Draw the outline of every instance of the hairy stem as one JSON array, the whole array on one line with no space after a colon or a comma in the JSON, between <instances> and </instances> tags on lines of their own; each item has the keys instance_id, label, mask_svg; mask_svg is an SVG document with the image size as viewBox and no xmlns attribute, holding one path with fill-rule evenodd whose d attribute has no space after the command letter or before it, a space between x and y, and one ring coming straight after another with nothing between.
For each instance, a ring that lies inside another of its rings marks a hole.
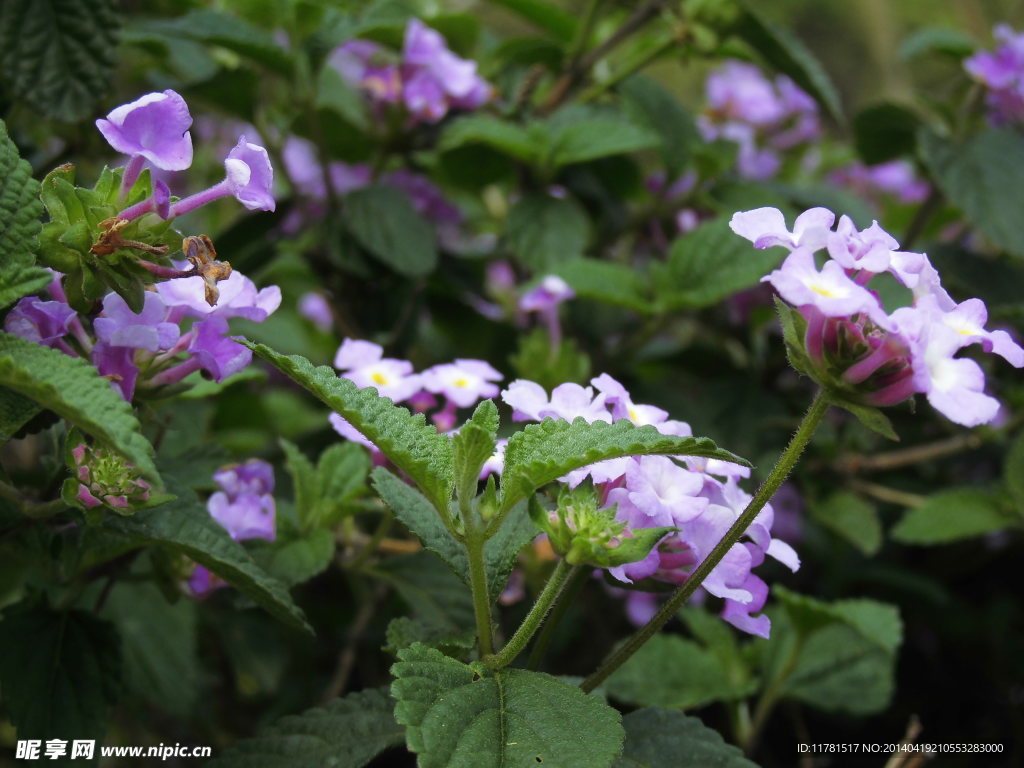
<instances>
[{"instance_id":1,"label":"hairy stem","mask_svg":"<svg viewBox=\"0 0 1024 768\"><path fill-rule=\"evenodd\" d=\"M606 661L580 685L588 693L593 690L643 646L679 609L691 596L732 547L741 537L792 470L829 407L828 397L823 390L819 390L791 440L781 455L767 478L759 488L744 511L715 547L686 580L662 606L652 619L610 655Z\"/></svg>"},{"instance_id":2,"label":"hairy stem","mask_svg":"<svg viewBox=\"0 0 1024 768\"><path fill-rule=\"evenodd\" d=\"M490 605L484 556L484 547L486 539L478 527L466 520L467 534L465 542L469 563L470 581L478 640L479 653L481 658L488 656L493 653L493 644L491 626Z\"/></svg>"},{"instance_id":3,"label":"hairy stem","mask_svg":"<svg viewBox=\"0 0 1024 768\"><path fill-rule=\"evenodd\" d=\"M514 661L528 643L542 623L564 587L568 578L577 570L578 566L571 566L564 560L560 559L539 596L530 611L512 637L500 652L484 659L485 663L492 668L502 668Z\"/></svg>"}]
</instances>

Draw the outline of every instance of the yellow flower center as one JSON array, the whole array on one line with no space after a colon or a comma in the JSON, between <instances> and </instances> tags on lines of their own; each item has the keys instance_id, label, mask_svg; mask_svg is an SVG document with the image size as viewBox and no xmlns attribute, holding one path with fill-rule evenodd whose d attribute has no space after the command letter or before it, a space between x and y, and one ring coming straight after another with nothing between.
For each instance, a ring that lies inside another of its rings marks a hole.
<instances>
[{"instance_id":1,"label":"yellow flower center","mask_svg":"<svg viewBox=\"0 0 1024 768\"><path fill-rule=\"evenodd\" d=\"M459 387L464 387L468 386L469 382L466 378L462 377L462 378L457 379L453 382L454 386Z\"/></svg>"},{"instance_id":2,"label":"yellow flower center","mask_svg":"<svg viewBox=\"0 0 1024 768\"><path fill-rule=\"evenodd\" d=\"M372 381L378 385L387 385L388 381L386 377L380 372L376 372L371 375Z\"/></svg>"}]
</instances>

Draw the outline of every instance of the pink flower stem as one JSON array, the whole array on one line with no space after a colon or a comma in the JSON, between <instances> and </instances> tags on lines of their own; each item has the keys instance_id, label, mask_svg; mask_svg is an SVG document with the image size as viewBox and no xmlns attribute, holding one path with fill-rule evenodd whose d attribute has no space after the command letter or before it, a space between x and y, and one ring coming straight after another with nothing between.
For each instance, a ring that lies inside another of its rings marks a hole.
<instances>
[{"instance_id":1,"label":"pink flower stem","mask_svg":"<svg viewBox=\"0 0 1024 768\"><path fill-rule=\"evenodd\" d=\"M154 194L138 203L125 209L118 214L118 218L131 221L147 213L154 212L156 207L155 205Z\"/></svg>"},{"instance_id":2,"label":"pink flower stem","mask_svg":"<svg viewBox=\"0 0 1024 768\"><path fill-rule=\"evenodd\" d=\"M205 190L182 199L173 204L170 209L169 218L175 218L198 208L212 201L232 194L229 181L225 179Z\"/></svg>"},{"instance_id":3,"label":"pink flower stem","mask_svg":"<svg viewBox=\"0 0 1024 768\"><path fill-rule=\"evenodd\" d=\"M119 192L119 201L126 199L130 191L136 182L144 167L145 159L142 155L134 155L124 168L121 186Z\"/></svg>"},{"instance_id":4,"label":"pink flower stem","mask_svg":"<svg viewBox=\"0 0 1024 768\"><path fill-rule=\"evenodd\" d=\"M192 357L175 366L168 369L150 379L149 384L154 387L178 382L201 367L198 358Z\"/></svg>"},{"instance_id":5,"label":"pink flower stem","mask_svg":"<svg viewBox=\"0 0 1024 768\"><path fill-rule=\"evenodd\" d=\"M155 264L146 260L140 259L135 263L155 276L166 279L173 279L191 277L197 275L196 271L192 268L185 270Z\"/></svg>"}]
</instances>

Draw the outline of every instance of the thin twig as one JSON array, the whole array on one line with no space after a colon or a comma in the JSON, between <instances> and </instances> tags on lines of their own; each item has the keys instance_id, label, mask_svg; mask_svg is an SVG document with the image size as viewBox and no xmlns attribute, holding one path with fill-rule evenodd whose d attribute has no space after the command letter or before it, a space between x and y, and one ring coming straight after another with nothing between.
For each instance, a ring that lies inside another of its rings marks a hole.
<instances>
[{"instance_id":1,"label":"thin twig","mask_svg":"<svg viewBox=\"0 0 1024 768\"><path fill-rule=\"evenodd\" d=\"M903 491L879 484L852 478L847 482L852 489L881 501L908 507L915 507L921 505L926 500L926 496Z\"/></svg>"},{"instance_id":2,"label":"thin twig","mask_svg":"<svg viewBox=\"0 0 1024 768\"><path fill-rule=\"evenodd\" d=\"M389 586L383 582L379 582L369 597L360 608L351 625L346 643L339 655L335 671L321 699L321 704L326 705L342 694L347 685L356 660L358 646L374 615L377 607L385 595Z\"/></svg>"},{"instance_id":3,"label":"thin twig","mask_svg":"<svg viewBox=\"0 0 1024 768\"><path fill-rule=\"evenodd\" d=\"M863 472L884 471L899 468L953 455L980 447L984 442L983 438L971 431L947 439L872 455L852 454L840 457L835 464L841 473L854 474Z\"/></svg>"}]
</instances>

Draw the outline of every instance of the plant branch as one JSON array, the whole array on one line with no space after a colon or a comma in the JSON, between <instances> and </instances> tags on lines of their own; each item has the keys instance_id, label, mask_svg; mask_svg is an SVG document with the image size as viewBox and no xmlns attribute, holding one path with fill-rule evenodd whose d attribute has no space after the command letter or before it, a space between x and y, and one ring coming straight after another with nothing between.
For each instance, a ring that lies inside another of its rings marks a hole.
<instances>
[{"instance_id":1,"label":"plant branch","mask_svg":"<svg viewBox=\"0 0 1024 768\"><path fill-rule=\"evenodd\" d=\"M493 651L493 645L490 610L490 599L488 591L487 578L483 551L486 539L479 527L474 523L469 523L474 518L471 516L465 523L467 530L465 542L469 563L470 581L478 641L479 654L481 658L491 655Z\"/></svg>"},{"instance_id":2,"label":"plant branch","mask_svg":"<svg viewBox=\"0 0 1024 768\"><path fill-rule=\"evenodd\" d=\"M649 640L679 609L691 596L744 533L792 470L829 407L829 399L824 390L819 390L789 443L779 458L768 477L759 488L741 515L714 548L664 604L650 621L608 657L606 661L580 685L588 693L595 689Z\"/></svg>"},{"instance_id":3,"label":"plant branch","mask_svg":"<svg viewBox=\"0 0 1024 768\"><path fill-rule=\"evenodd\" d=\"M578 566L570 566L564 559L560 559L530 611L512 637L499 653L484 658L484 662L492 668L499 669L508 665L520 654L543 622L565 586L567 579L578 570Z\"/></svg>"},{"instance_id":4,"label":"plant branch","mask_svg":"<svg viewBox=\"0 0 1024 768\"><path fill-rule=\"evenodd\" d=\"M973 432L967 432L943 440L872 455L852 454L840 457L836 464L837 469L842 473L851 474L895 469L953 455L980 447L984 442L984 438Z\"/></svg>"}]
</instances>

